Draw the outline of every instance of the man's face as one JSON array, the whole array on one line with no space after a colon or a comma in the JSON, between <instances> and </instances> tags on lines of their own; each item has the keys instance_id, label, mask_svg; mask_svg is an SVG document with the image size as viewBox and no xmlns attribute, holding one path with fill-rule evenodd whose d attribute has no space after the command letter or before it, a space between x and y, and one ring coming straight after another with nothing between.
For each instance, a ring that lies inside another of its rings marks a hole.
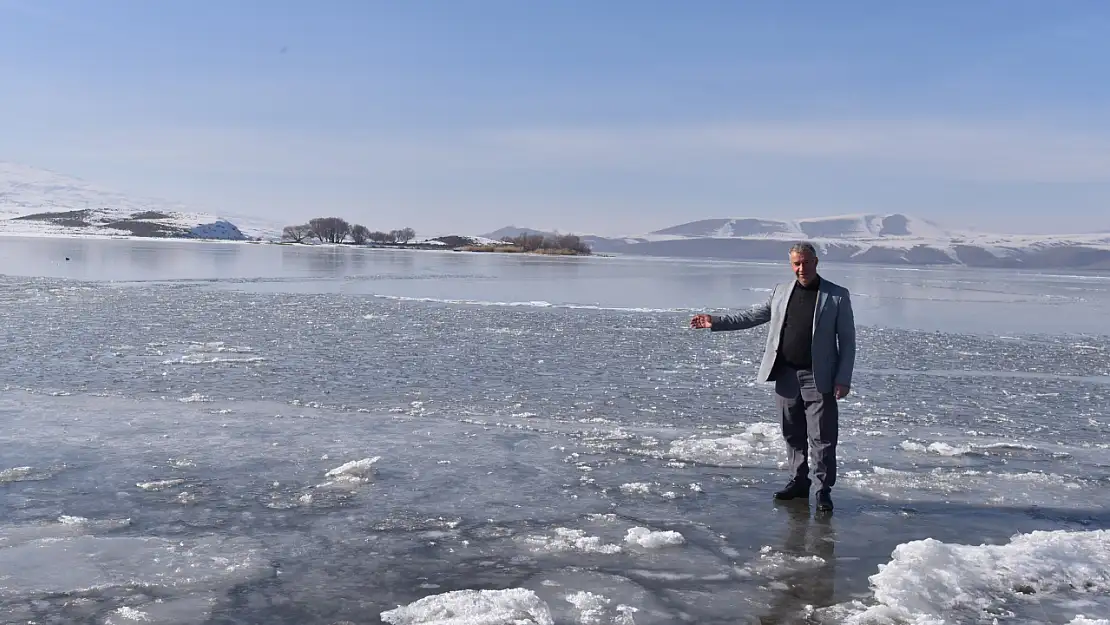
<instances>
[{"instance_id":1,"label":"man's face","mask_svg":"<svg viewBox=\"0 0 1110 625\"><path fill-rule=\"evenodd\" d=\"M804 286L808 286L816 277L818 260L814 255L803 252L790 252L790 260L792 269L799 283Z\"/></svg>"}]
</instances>

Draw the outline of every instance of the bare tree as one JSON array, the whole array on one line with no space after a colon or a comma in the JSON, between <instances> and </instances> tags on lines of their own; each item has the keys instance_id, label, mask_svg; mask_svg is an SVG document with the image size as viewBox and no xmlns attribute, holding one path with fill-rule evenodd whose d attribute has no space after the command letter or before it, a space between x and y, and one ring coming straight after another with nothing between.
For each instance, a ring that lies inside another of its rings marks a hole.
<instances>
[{"instance_id":1,"label":"bare tree","mask_svg":"<svg viewBox=\"0 0 1110 625\"><path fill-rule=\"evenodd\" d=\"M396 240L401 243L407 243L415 238L416 234L413 228L407 227L399 230L393 231Z\"/></svg>"},{"instance_id":2,"label":"bare tree","mask_svg":"<svg viewBox=\"0 0 1110 625\"><path fill-rule=\"evenodd\" d=\"M282 239L297 243L301 243L312 234L312 230L310 226L306 224L295 225L283 227Z\"/></svg>"},{"instance_id":3,"label":"bare tree","mask_svg":"<svg viewBox=\"0 0 1110 625\"><path fill-rule=\"evenodd\" d=\"M396 241L396 237L394 233L387 233L379 231L374 231L369 234L368 238L372 241L378 243L392 243Z\"/></svg>"},{"instance_id":4,"label":"bare tree","mask_svg":"<svg viewBox=\"0 0 1110 625\"><path fill-rule=\"evenodd\" d=\"M322 217L310 220L309 224L313 236L323 243L342 243L351 232L350 224L343 219L338 217Z\"/></svg>"},{"instance_id":5,"label":"bare tree","mask_svg":"<svg viewBox=\"0 0 1110 625\"><path fill-rule=\"evenodd\" d=\"M370 237L370 232L368 228L362 225L353 225L350 230L350 235L353 242L357 245L363 245Z\"/></svg>"}]
</instances>

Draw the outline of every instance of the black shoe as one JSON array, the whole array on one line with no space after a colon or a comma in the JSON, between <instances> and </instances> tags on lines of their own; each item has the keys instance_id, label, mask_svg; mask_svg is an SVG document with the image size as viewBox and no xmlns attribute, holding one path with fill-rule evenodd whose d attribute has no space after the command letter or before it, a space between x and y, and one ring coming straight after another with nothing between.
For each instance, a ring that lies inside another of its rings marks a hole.
<instances>
[{"instance_id":1,"label":"black shoe","mask_svg":"<svg viewBox=\"0 0 1110 625\"><path fill-rule=\"evenodd\" d=\"M816 497L817 503L817 510L823 512L831 512L833 509L833 503L829 492L823 490L818 492Z\"/></svg>"},{"instance_id":2,"label":"black shoe","mask_svg":"<svg viewBox=\"0 0 1110 625\"><path fill-rule=\"evenodd\" d=\"M789 482L785 488L774 493L774 498L780 500L788 500L798 498L808 498L811 483L807 480L802 480L795 478Z\"/></svg>"}]
</instances>

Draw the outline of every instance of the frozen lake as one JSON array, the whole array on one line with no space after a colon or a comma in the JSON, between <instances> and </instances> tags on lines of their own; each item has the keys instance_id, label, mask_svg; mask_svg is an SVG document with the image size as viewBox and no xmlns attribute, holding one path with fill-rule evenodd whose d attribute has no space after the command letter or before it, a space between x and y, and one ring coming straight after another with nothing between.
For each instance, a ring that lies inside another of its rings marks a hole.
<instances>
[{"instance_id":1,"label":"frozen lake","mask_svg":"<svg viewBox=\"0 0 1110 625\"><path fill-rule=\"evenodd\" d=\"M151 241L0 238L0 338L0 622L130 624L607 623L1093 623L1110 615L1110 276L823 265L823 274L853 290L860 348L853 394L843 403L835 515L816 518L811 506L774 504L770 493L784 483L783 452L769 388L752 383L765 329L716 335L687 329L690 313L747 306L767 297L774 282L790 280L788 265L621 258L568 258Z\"/></svg>"}]
</instances>

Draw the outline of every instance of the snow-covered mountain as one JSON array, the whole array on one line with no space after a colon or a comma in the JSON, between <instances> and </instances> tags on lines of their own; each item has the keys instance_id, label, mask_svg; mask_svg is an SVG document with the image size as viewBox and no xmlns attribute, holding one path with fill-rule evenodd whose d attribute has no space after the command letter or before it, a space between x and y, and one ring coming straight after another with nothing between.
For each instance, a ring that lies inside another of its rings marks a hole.
<instances>
[{"instance_id":1,"label":"snow-covered mountain","mask_svg":"<svg viewBox=\"0 0 1110 625\"><path fill-rule=\"evenodd\" d=\"M714 238L761 237L803 239L822 238L845 239L869 239L887 237L909 237L939 239L948 237L952 234L932 222L900 214L882 215L869 214L793 220L776 220L752 218L740 219L715 219L695 221L650 233L656 236L710 237Z\"/></svg>"},{"instance_id":2,"label":"snow-covered mountain","mask_svg":"<svg viewBox=\"0 0 1110 625\"><path fill-rule=\"evenodd\" d=\"M95 186L83 180L51 171L18 164L0 161L0 234L55 236L125 236L195 238L235 240L254 238L278 238L281 228L258 220L232 219L189 210L183 205L162 200L136 197Z\"/></svg>"},{"instance_id":3,"label":"snow-covered mountain","mask_svg":"<svg viewBox=\"0 0 1110 625\"><path fill-rule=\"evenodd\" d=\"M789 243L805 240L815 244L823 259L835 262L917 265L961 265L979 267L1038 268L1079 268L1110 269L1110 233L1063 235L1022 235L988 234L951 230L924 219L897 213L851 215L820 218L785 220L758 218L712 219L690 222L641 235L622 237L581 236L595 252L637 255L756 260L782 260Z\"/></svg>"}]
</instances>

